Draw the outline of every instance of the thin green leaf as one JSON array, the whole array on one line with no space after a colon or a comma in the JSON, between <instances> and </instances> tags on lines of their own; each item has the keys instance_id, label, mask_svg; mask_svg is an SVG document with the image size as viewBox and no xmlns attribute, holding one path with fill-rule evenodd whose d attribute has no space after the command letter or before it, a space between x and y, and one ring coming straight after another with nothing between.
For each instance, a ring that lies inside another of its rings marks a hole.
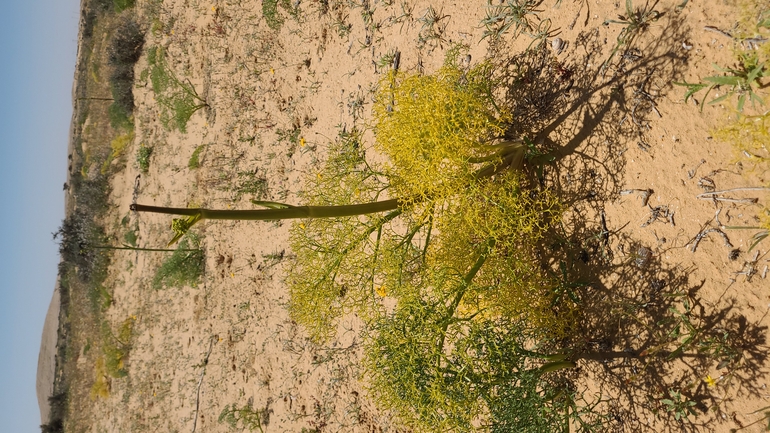
<instances>
[{"instance_id":1,"label":"thin green leaf","mask_svg":"<svg viewBox=\"0 0 770 433\"><path fill-rule=\"evenodd\" d=\"M277 202L267 201L253 200L252 198L251 202L255 205L260 206L271 209L283 209L292 208L296 206L293 206L288 204Z\"/></svg>"},{"instance_id":2,"label":"thin green leaf","mask_svg":"<svg viewBox=\"0 0 770 433\"><path fill-rule=\"evenodd\" d=\"M760 242L769 236L770 236L770 231L764 230L766 231L759 232L755 234L752 238L753 241L748 251L750 252L753 248L757 246Z\"/></svg>"},{"instance_id":3,"label":"thin green leaf","mask_svg":"<svg viewBox=\"0 0 770 433\"><path fill-rule=\"evenodd\" d=\"M731 95L731 93L727 93L723 95L714 99L709 102L709 105L717 104L717 103L721 102L727 98Z\"/></svg>"},{"instance_id":4,"label":"thin green leaf","mask_svg":"<svg viewBox=\"0 0 770 433\"><path fill-rule=\"evenodd\" d=\"M761 64L752 69L747 76L747 81L750 83L754 82L758 77L762 76L762 75L764 68L764 63Z\"/></svg>"},{"instance_id":5,"label":"thin green leaf","mask_svg":"<svg viewBox=\"0 0 770 433\"><path fill-rule=\"evenodd\" d=\"M704 80L711 82L718 85L730 85L735 86L740 85L741 81L739 77L731 76L712 76L710 77L705 77Z\"/></svg>"}]
</instances>

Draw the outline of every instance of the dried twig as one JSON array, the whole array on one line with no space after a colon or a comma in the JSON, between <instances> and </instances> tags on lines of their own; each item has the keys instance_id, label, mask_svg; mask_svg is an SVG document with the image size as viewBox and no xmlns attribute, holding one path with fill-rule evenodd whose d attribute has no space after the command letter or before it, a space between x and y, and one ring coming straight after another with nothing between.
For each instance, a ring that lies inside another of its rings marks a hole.
<instances>
[{"instance_id":1,"label":"dried twig","mask_svg":"<svg viewBox=\"0 0 770 433\"><path fill-rule=\"evenodd\" d=\"M703 190L707 192L711 192L715 190L715 185L714 180L708 177L701 177L698 182L698 186L702 188L703 188Z\"/></svg>"},{"instance_id":2,"label":"dried twig","mask_svg":"<svg viewBox=\"0 0 770 433\"><path fill-rule=\"evenodd\" d=\"M654 208L648 205L650 209L650 216L646 222L641 225L641 227L645 227L661 219L670 223L675 227L675 223L673 218L674 212L669 210L668 206L664 205L656 206Z\"/></svg>"},{"instance_id":3,"label":"dried twig","mask_svg":"<svg viewBox=\"0 0 770 433\"><path fill-rule=\"evenodd\" d=\"M688 171L688 175L689 179L692 179L700 166L707 162L706 161L705 159L702 159L694 168Z\"/></svg>"},{"instance_id":4,"label":"dried twig","mask_svg":"<svg viewBox=\"0 0 770 433\"><path fill-rule=\"evenodd\" d=\"M724 194L722 193L741 191L770 191L770 187L737 187L739 188L734 188L723 190L706 192L698 195L697 198L702 198L706 196L713 195Z\"/></svg>"},{"instance_id":5,"label":"dried twig","mask_svg":"<svg viewBox=\"0 0 770 433\"><path fill-rule=\"evenodd\" d=\"M642 205L647 207L650 196L655 192L651 189L624 189L619 192L620 195L628 195L634 193L638 193L642 199Z\"/></svg>"},{"instance_id":6,"label":"dried twig","mask_svg":"<svg viewBox=\"0 0 770 433\"><path fill-rule=\"evenodd\" d=\"M702 199L718 201L736 203L741 203L754 204L758 202L758 198L743 198L739 199L737 198L721 197L714 196L710 197L697 197Z\"/></svg>"},{"instance_id":7,"label":"dried twig","mask_svg":"<svg viewBox=\"0 0 770 433\"><path fill-rule=\"evenodd\" d=\"M731 39L733 39L733 35L729 33L714 26L704 26L704 30L716 33L727 37Z\"/></svg>"},{"instance_id":8,"label":"dried twig","mask_svg":"<svg viewBox=\"0 0 770 433\"><path fill-rule=\"evenodd\" d=\"M730 189L715 191L710 191L702 193L696 196L696 198L700 199L736 203L754 204L758 202L759 198L741 198L721 197L717 196L724 193L740 191L770 191L770 188L766 187L739 187ZM704 177L700 180L703 181Z\"/></svg>"},{"instance_id":9,"label":"dried twig","mask_svg":"<svg viewBox=\"0 0 770 433\"><path fill-rule=\"evenodd\" d=\"M729 248L733 248L733 246L729 240L728 236L720 229L711 227L707 228L708 225L692 239L692 245L691 250L694 254L701 240L710 233L714 232L720 235L723 239L725 246Z\"/></svg>"},{"instance_id":10,"label":"dried twig","mask_svg":"<svg viewBox=\"0 0 770 433\"><path fill-rule=\"evenodd\" d=\"M752 260L745 263L743 271L735 272L736 275L746 275L746 281L750 281L753 276L759 271L756 266L759 256L759 251L757 251L754 256ZM763 279L766 274L766 269L763 273ZM764 268L767 269L767 266Z\"/></svg>"},{"instance_id":11,"label":"dried twig","mask_svg":"<svg viewBox=\"0 0 770 433\"><path fill-rule=\"evenodd\" d=\"M601 226L602 230L600 234L600 236L602 240L605 247L609 247L609 237L610 233L607 227L606 222L606 217L605 212L602 208L601 215Z\"/></svg>"},{"instance_id":12,"label":"dried twig","mask_svg":"<svg viewBox=\"0 0 770 433\"><path fill-rule=\"evenodd\" d=\"M195 413L193 427L191 433L195 433L197 426L197 422L199 410L200 400L200 391L203 379L205 375L206 369L213 347L214 342L218 337L213 335L210 339L210 343L208 351L202 363L203 370L201 372L197 386L196 394L196 398Z\"/></svg>"}]
</instances>

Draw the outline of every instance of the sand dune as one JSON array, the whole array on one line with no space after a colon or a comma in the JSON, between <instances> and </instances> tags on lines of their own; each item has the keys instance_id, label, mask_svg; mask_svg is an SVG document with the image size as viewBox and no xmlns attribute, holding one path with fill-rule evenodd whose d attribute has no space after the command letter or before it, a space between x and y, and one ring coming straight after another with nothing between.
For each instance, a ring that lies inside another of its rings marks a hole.
<instances>
[{"instance_id":1,"label":"sand dune","mask_svg":"<svg viewBox=\"0 0 770 433\"><path fill-rule=\"evenodd\" d=\"M46 316L42 334L38 363L36 385L36 391L41 417L41 424L45 424L49 421L50 411L50 406L48 402L48 397L52 395L53 391L55 375L55 359L57 344L58 319L60 308L60 293L58 279Z\"/></svg>"}]
</instances>

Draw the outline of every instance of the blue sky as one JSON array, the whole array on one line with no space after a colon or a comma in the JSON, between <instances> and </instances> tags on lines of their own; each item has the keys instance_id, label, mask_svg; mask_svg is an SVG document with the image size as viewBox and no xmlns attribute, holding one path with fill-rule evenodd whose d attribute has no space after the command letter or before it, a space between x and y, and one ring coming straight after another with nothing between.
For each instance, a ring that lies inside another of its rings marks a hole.
<instances>
[{"instance_id":1,"label":"blue sky","mask_svg":"<svg viewBox=\"0 0 770 433\"><path fill-rule=\"evenodd\" d=\"M80 0L20 0L4 1L0 29L0 105L0 204L0 276L0 428L2 432L39 432L40 419L35 390L37 359L44 318L54 288L58 258L57 245L53 242L51 233L57 230L64 216L64 198L62 186L66 179L68 131L72 113L71 91L74 77Z\"/></svg>"}]
</instances>

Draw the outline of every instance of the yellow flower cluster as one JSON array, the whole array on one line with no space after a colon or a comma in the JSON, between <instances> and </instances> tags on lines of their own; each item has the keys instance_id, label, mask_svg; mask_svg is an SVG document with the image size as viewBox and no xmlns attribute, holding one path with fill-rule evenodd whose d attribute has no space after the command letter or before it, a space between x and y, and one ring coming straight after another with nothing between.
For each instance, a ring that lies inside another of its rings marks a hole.
<instances>
[{"instance_id":1,"label":"yellow flower cluster","mask_svg":"<svg viewBox=\"0 0 770 433\"><path fill-rule=\"evenodd\" d=\"M387 170L394 196L422 201L453 195L467 184L479 167L472 162L489 157L491 140L503 136L505 122L509 120L506 113L497 111L492 95L493 82L489 65L483 64L469 70L460 69L450 55L445 65L434 75L406 75L393 71L381 81L374 109L374 119L376 123L376 148L390 158Z\"/></svg>"}]
</instances>

